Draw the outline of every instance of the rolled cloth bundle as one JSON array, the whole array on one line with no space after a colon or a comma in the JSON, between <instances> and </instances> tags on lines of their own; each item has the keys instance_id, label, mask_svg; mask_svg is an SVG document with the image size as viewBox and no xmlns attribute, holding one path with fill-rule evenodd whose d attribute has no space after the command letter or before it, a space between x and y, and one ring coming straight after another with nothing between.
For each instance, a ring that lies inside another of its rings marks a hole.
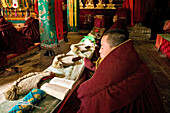
<instances>
[{"instance_id":1,"label":"rolled cloth bundle","mask_svg":"<svg viewBox=\"0 0 170 113\"><path fill-rule=\"evenodd\" d=\"M6 99L9 100L14 100L18 99L18 95L25 94L26 94L32 90L34 88L38 88L38 85L40 81L43 77L51 76L51 72L32 72L34 73L30 73L20 78L16 81L13 84L4 94Z\"/></svg>"},{"instance_id":2,"label":"rolled cloth bundle","mask_svg":"<svg viewBox=\"0 0 170 113\"><path fill-rule=\"evenodd\" d=\"M42 90L35 88L33 89L24 97L22 102L17 103L10 111L7 112L12 113L19 113L17 112L22 113L28 113L35 107L37 106L34 105L38 105L37 104L42 98L46 96L46 93ZM40 108L42 107L37 107L39 108Z\"/></svg>"},{"instance_id":3,"label":"rolled cloth bundle","mask_svg":"<svg viewBox=\"0 0 170 113\"><path fill-rule=\"evenodd\" d=\"M54 59L52 65L55 69L56 68L60 69L64 67L65 66L69 66L74 64L74 62L81 59L82 58L76 55L71 55L59 54L61 55L57 55Z\"/></svg>"},{"instance_id":4,"label":"rolled cloth bundle","mask_svg":"<svg viewBox=\"0 0 170 113\"><path fill-rule=\"evenodd\" d=\"M91 47L90 46L83 43L78 43L80 44L73 44L70 46L71 50L75 53L89 51L87 50Z\"/></svg>"}]
</instances>

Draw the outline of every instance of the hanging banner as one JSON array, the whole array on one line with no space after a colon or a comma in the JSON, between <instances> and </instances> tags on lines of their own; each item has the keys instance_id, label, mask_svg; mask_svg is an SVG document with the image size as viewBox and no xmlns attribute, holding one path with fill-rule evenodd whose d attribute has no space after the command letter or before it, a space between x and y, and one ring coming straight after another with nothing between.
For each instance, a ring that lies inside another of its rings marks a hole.
<instances>
[{"instance_id":1,"label":"hanging banner","mask_svg":"<svg viewBox=\"0 0 170 113\"><path fill-rule=\"evenodd\" d=\"M75 32L79 30L78 28L79 26L79 9L78 11L79 7L79 1L77 0L67 0L67 23L68 31L72 31Z\"/></svg>"},{"instance_id":2,"label":"hanging banner","mask_svg":"<svg viewBox=\"0 0 170 113\"><path fill-rule=\"evenodd\" d=\"M57 48L57 44L58 42L56 33L55 20L55 16L54 12L55 12L54 4L54 0L49 1L39 0L38 0L39 22L40 35L41 47L45 49L50 49Z\"/></svg>"},{"instance_id":3,"label":"hanging banner","mask_svg":"<svg viewBox=\"0 0 170 113\"><path fill-rule=\"evenodd\" d=\"M38 1L36 0L34 2L34 11L37 15L38 13Z\"/></svg>"},{"instance_id":4,"label":"hanging banner","mask_svg":"<svg viewBox=\"0 0 170 113\"><path fill-rule=\"evenodd\" d=\"M62 0L55 0L55 7L54 5L55 9L55 21L56 27L57 39L59 40L63 39L63 13L62 4Z\"/></svg>"}]
</instances>

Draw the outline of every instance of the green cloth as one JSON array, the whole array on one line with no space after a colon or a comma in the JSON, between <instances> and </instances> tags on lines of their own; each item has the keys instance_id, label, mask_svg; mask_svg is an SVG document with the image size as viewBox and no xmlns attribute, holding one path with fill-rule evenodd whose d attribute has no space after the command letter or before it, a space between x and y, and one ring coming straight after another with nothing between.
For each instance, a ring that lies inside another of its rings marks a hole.
<instances>
[{"instance_id":1,"label":"green cloth","mask_svg":"<svg viewBox=\"0 0 170 113\"><path fill-rule=\"evenodd\" d=\"M169 41L170 41L170 34L159 34L160 36Z\"/></svg>"},{"instance_id":2,"label":"green cloth","mask_svg":"<svg viewBox=\"0 0 170 113\"><path fill-rule=\"evenodd\" d=\"M88 39L94 43L95 44L96 43L94 37L92 36L84 36L84 38L80 41L83 42L87 39Z\"/></svg>"},{"instance_id":3,"label":"green cloth","mask_svg":"<svg viewBox=\"0 0 170 113\"><path fill-rule=\"evenodd\" d=\"M56 48L57 46L57 41L58 43L57 39L56 30L55 21L54 6L54 0L47 1L42 0L38 0L39 17L39 21L40 35L41 46L45 46L48 50L48 48L54 48L52 47Z\"/></svg>"}]
</instances>

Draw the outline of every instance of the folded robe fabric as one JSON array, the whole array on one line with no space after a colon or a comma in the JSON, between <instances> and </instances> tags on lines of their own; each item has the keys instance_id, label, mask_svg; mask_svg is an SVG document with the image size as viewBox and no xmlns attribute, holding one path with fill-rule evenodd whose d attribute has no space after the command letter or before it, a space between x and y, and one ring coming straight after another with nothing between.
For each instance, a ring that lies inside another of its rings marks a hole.
<instances>
[{"instance_id":1,"label":"folded robe fabric","mask_svg":"<svg viewBox=\"0 0 170 113\"><path fill-rule=\"evenodd\" d=\"M80 85L77 92L78 96L78 97L81 101L80 109L79 109L78 113L112 113L110 112L117 113L163 113L165 112L155 85L152 80L152 77L148 70L147 66L141 61L134 48L131 39L123 44L120 45L111 51L102 61L99 65L93 76L91 78Z\"/></svg>"},{"instance_id":2,"label":"folded robe fabric","mask_svg":"<svg viewBox=\"0 0 170 113\"><path fill-rule=\"evenodd\" d=\"M11 87L9 87L9 89L5 92L4 93L5 98L8 100L14 100L18 99L18 95L26 94L32 90L34 88L38 88L38 85L40 81L43 77L51 76L51 72L32 72L30 73L29 73L25 75L22 77L21 77L13 83Z\"/></svg>"},{"instance_id":3,"label":"folded robe fabric","mask_svg":"<svg viewBox=\"0 0 170 113\"><path fill-rule=\"evenodd\" d=\"M27 113L31 111L34 107L34 105L38 105L37 104L42 98L46 96L46 93L42 90L35 88L33 89L24 97L22 102L17 103L9 112L10 113L19 113L17 112L22 113Z\"/></svg>"},{"instance_id":4,"label":"folded robe fabric","mask_svg":"<svg viewBox=\"0 0 170 113\"><path fill-rule=\"evenodd\" d=\"M129 34L127 30L127 27L125 19L118 19L118 21L117 19L111 27L110 27L108 31L114 29L121 29L125 31L128 36Z\"/></svg>"}]
</instances>

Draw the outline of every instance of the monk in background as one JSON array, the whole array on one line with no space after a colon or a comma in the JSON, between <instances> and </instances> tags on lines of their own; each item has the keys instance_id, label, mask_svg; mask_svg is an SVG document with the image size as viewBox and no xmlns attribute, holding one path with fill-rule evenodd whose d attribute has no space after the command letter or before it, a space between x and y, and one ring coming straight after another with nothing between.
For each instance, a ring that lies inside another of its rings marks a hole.
<instances>
[{"instance_id":1,"label":"monk in background","mask_svg":"<svg viewBox=\"0 0 170 113\"><path fill-rule=\"evenodd\" d=\"M26 40L25 39L17 30L12 24L11 22L6 21L4 17L2 16L0 16L0 74L4 74L6 65L7 63L7 56L8 54L19 53L25 53L30 46L34 45L34 43L30 41Z\"/></svg>"},{"instance_id":2,"label":"monk in background","mask_svg":"<svg viewBox=\"0 0 170 113\"><path fill-rule=\"evenodd\" d=\"M160 97L151 75L146 65L140 58L135 50L131 39L128 39L128 35L123 31L118 29L114 29L109 31L104 34L101 40L100 57L97 62L97 68L92 78L91 78L80 85L77 91L77 95L81 102L80 108L77 113L165 113L165 111Z\"/></svg>"},{"instance_id":3,"label":"monk in background","mask_svg":"<svg viewBox=\"0 0 170 113\"><path fill-rule=\"evenodd\" d=\"M34 18L35 17L28 17L30 18L26 18L26 20L24 24L24 28L23 26L20 30L20 34L21 33L23 37L24 35L24 39L28 40L34 43L39 42L40 42L40 38L39 27L39 20Z\"/></svg>"},{"instance_id":4,"label":"monk in background","mask_svg":"<svg viewBox=\"0 0 170 113\"><path fill-rule=\"evenodd\" d=\"M114 24L109 28L109 30L116 29L122 29L128 33L127 28L127 24L126 20L127 22L128 9L126 8L120 8L122 7L116 9L116 13L114 17L113 16L113 20Z\"/></svg>"}]
</instances>

